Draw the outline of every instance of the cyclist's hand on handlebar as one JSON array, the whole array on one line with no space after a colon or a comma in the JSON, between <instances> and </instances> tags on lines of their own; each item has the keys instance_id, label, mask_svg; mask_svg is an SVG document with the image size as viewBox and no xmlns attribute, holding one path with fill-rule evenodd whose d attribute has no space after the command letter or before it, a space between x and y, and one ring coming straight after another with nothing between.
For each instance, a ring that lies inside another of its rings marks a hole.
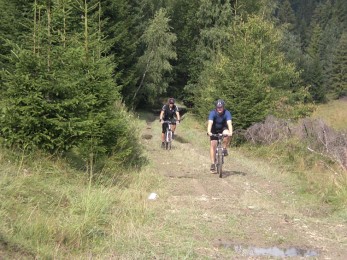
<instances>
[{"instance_id":1,"label":"cyclist's hand on handlebar","mask_svg":"<svg viewBox=\"0 0 347 260\"><path fill-rule=\"evenodd\" d=\"M180 124L180 120L176 120L176 124Z\"/></svg>"},{"instance_id":2,"label":"cyclist's hand on handlebar","mask_svg":"<svg viewBox=\"0 0 347 260\"><path fill-rule=\"evenodd\" d=\"M212 133L211 132L207 132L208 137L209 136L212 136Z\"/></svg>"}]
</instances>

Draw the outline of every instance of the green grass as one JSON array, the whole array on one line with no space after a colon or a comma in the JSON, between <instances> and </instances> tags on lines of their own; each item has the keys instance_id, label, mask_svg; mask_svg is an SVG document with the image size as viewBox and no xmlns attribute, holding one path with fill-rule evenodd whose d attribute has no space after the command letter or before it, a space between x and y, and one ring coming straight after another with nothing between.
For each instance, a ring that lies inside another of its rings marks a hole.
<instances>
[{"instance_id":1,"label":"green grass","mask_svg":"<svg viewBox=\"0 0 347 260\"><path fill-rule=\"evenodd\" d=\"M206 135L207 131L207 121L205 122L201 122L197 121L194 115L189 112L185 114L181 123L182 124L178 126L178 131L179 135L181 133L182 138L186 139L186 140L195 145L209 147L209 145L208 136Z\"/></svg>"},{"instance_id":2,"label":"green grass","mask_svg":"<svg viewBox=\"0 0 347 260\"><path fill-rule=\"evenodd\" d=\"M323 203L327 203L332 206L335 210L346 210L347 198L347 176L345 171L335 163L328 158L308 151L306 145L299 140L293 138L281 142L277 142L270 145L264 145L260 146L248 145L243 146L240 150L241 151L252 156L266 159L268 162L279 166L287 172L291 173L297 177L300 181L301 186L300 189L304 195L313 195L319 198Z\"/></svg>"},{"instance_id":3,"label":"green grass","mask_svg":"<svg viewBox=\"0 0 347 260\"><path fill-rule=\"evenodd\" d=\"M347 130L347 99L344 99L340 100L335 100L330 102L326 104L319 105L313 114L312 117L321 119L329 125L337 130Z\"/></svg>"},{"instance_id":4,"label":"green grass","mask_svg":"<svg viewBox=\"0 0 347 260\"><path fill-rule=\"evenodd\" d=\"M0 212L0 219L2 224L0 228L0 250L1 256L11 257L15 253L24 256L43 258L84 258L90 255L102 255L114 250L116 244L135 234L138 227L151 220L151 211L144 201L152 187L157 187L160 181L156 175L148 171L123 173L121 178L116 178L118 183L115 183L115 178L110 178L108 183L104 178L102 182L95 180L91 183L88 175L72 168L63 160L52 161L51 158L38 154L19 160L11 157L11 152L2 150L0 154L0 197L1 201ZM112 176L109 172L106 176Z\"/></svg>"},{"instance_id":5,"label":"green grass","mask_svg":"<svg viewBox=\"0 0 347 260\"><path fill-rule=\"evenodd\" d=\"M150 192L155 191L165 197L166 184L153 170L151 163L140 171L118 169L111 158L100 172L95 173L91 183L89 174L72 167L63 159L56 160L41 154L33 154L29 156L14 154L3 149L0 153L0 220L2 224L0 228L0 257L7 259L31 258L83 259L95 257L99 259L147 259L158 258L191 259L198 258L197 251L208 248L207 243L213 239L213 234L195 221L193 217L204 214L193 209L165 215L169 205L148 202L147 197ZM296 142L278 144L268 147L249 148L246 153L265 158L269 161L281 165L304 180L302 192L320 196L324 202L335 204L337 208L347 204L347 190L342 175L334 175L319 163L320 159L302 151ZM177 130L177 137L192 144L208 148L209 143L204 122L199 122L188 112ZM238 238L245 235L239 230L238 216L229 216L229 228ZM198 246L191 236L192 232L206 239L206 248L202 240ZM141 111L139 117L152 122L157 117ZM192 218L188 225L181 225L180 220ZM339 211L340 218L346 216L346 211ZM140 127L146 127L143 120ZM166 220L158 223L158 218ZM158 123L155 127L160 127Z\"/></svg>"},{"instance_id":6,"label":"green grass","mask_svg":"<svg viewBox=\"0 0 347 260\"><path fill-rule=\"evenodd\" d=\"M330 159L319 154L308 151L306 145L300 141L295 139L291 139L281 142L277 142L267 146L256 146L248 145L244 146L242 150L257 157L264 158L273 163L280 165L297 176L301 181L302 185L301 189L304 193L313 194L321 199L323 203L327 203L331 205L335 208L342 211L346 210L347 198L347 178L346 171ZM332 101L326 104L318 105L314 113L312 114L312 118L321 119L331 127L337 130L343 131L347 130L347 99Z\"/></svg>"}]
</instances>

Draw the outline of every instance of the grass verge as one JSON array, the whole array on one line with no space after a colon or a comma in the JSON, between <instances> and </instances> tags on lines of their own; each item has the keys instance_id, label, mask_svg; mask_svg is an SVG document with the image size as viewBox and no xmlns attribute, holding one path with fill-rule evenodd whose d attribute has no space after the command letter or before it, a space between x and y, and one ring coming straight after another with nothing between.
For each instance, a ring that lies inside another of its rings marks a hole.
<instances>
[{"instance_id":1,"label":"grass verge","mask_svg":"<svg viewBox=\"0 0 347 260\"><path fill-rule=\"evenodd\" d=\"M2 202L0 208L0 219L2 224L0 228L0 256L7 258L15 257L42 258L84 258L96 255L108 255L113 252L115 247L114 243L119 243L130 236L134 236L138 227L151 220L151 212L146 202L147 195L152 188L158 185L160 181L156 175L149 171L133 172L129 170L125 172L113 169L115 176L122 176L113 179L110 173L105 174L111 179L90 182L90 177L85 173L72 168L62 159L53 162L51 158L36 154L22 160L14 157L9 151L2 150L0 154L0 198Z\"/></svg>"},{"instance_id":2,"label":"grass verge","mask_svg":"<svg viewBox=\"0 0 347 260\"><path fill-rule=\"evenodd\" d=\"M258 158L263 158L272 163L279 165L288 172L294 174L300 181L302 192L316 196L324 203L331 205L336 212L345 211L347 203L347 173L332 161L325 157L319 154L313 153L307 150L306 145L295 139L287 139L289 140L274 143L270 145L255 146L253 145L246 145L241 148L242 151Z\"/></svg>"}]
</instances>

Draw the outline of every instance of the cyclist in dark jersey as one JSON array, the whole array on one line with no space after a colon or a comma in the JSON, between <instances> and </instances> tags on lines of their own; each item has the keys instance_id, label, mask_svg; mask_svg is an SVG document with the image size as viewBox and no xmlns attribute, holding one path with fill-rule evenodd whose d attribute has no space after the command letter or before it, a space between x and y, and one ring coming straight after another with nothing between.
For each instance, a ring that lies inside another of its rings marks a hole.
<instances>
[{"instance_id":1,"label":"cyclist in dark jersey","mask_svg":"<svg viewBox=\"0 0 347 260\"><path fill-rule=\"evenodd\" d=\"M159 117L160 117L159 121L162 123L162 132L161 137L162 143L162 147L166 146L165 145L164 143L165 137L165 132L167 125L167 123L163 123L161 122L166 121L171 121L172 137L173 138L174 138L174 134L176 127L176 123L180 123L180 116L178 107L175 104L175 100L174 98L170 98L168 99L168 103L163 106Z\"/></svg>"},{"instance_id":2,"label":"cyclist in dark jersey","mask_svg":"<svg viewBox=\"0 0 347 260\"><path fill-rule=\"evenodd\" d=\"M212 137L211 134L217 134L222 133L229 136L224 138L223 143L223 150L224 156L228 156L227 146L228 148L233 132L232 121L232 117L230 112L225 109L225 102L220 99L216 101L216 106L214 110L210 111L208 119L208 123L207 132L210 137L210 152L211 166L210 170L215 172L215 153L217 145L218 137Z\"/></svg>"}]
</instances>

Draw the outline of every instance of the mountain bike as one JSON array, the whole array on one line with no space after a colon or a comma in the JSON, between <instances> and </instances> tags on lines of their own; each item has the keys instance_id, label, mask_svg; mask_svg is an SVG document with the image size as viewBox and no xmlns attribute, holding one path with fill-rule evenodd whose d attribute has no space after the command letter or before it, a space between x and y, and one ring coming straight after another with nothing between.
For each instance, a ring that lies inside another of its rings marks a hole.
<instances>
[{"instance_id":1,"label":"mountain bike","mask_svg":"<svg viewBox=\"0 0 347 260\"><path fill-rule=\"evenodd\" d=\"M218 138L217 142L217 146L215 156L215 163L217 170L217 174L219 174L219 177L222 178L222 173L223 175L222 169L224 162L223 144L223 138L227 136L228 135L218 134L214 134L210 135L213 137L217 137Z\"/></svg>"},{"instance_id":2,"label":"mountain bike","mask_svg":"<svg viewBox=\"0 0 347 260\"><path fill-rule=\"evenodd\" d=\"M165 132L165 149L167 150L171 150L172 136L172 131L171 126L172 122L170 121L164 121L161 123L166 124L167 124Z\"/></svg>"}]
</instances>

